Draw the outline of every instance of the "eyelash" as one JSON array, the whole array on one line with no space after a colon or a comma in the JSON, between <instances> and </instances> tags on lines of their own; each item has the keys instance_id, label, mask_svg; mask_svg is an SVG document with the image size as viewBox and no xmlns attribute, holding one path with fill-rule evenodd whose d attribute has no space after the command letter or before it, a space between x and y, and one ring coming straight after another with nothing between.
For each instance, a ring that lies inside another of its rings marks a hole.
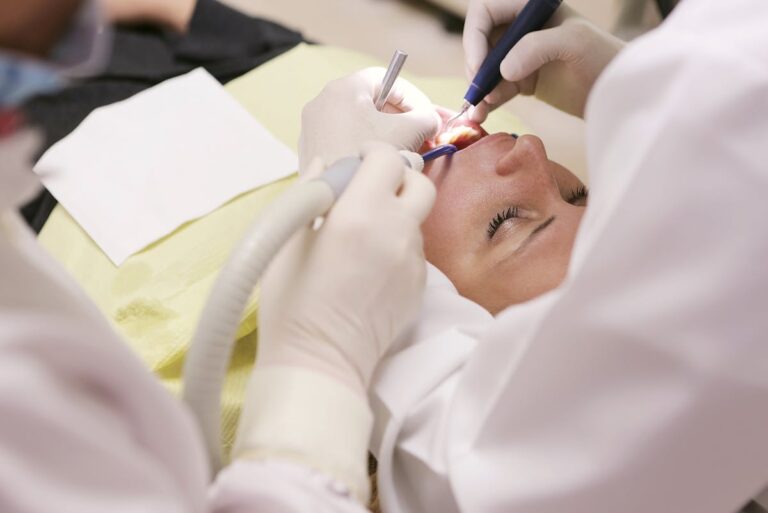
<instances>
[{"instance_id":1,"label":"eyelash","mask_svg":"<svg viewBox=\"0 0 768 513\"><path fill-rule=\"evenodd\" d=\"M582 185L577 188L572 190L567 200L567 202L571 204L575 204L579 200L588 198L589 192L587 188Z\"/></svg>"},{"instance_id":2,"label":"eyelash","mask_svg":"<svg viewBox=\"0 0 768 513\"><path fill-rule=\"evenodd\" d=\"M497 213L495 217L490 221L487 231L488 239L492 239L498 230L505 221L519 217L518 207L514 206L504 211ZM572 190L567 200L569 203L574 204L579 200L588 198L589 192L587 188L582 185L577 188Z\"/></svg>"},{"instance_id":3,"label":"eyelash","mask_svg":"<svg viewBox=\"0 0 768 513\"><path fill-rule=\"evenodd\" d=\"M489 240L492 239L499 228L504 222L510 219L517 218L519 217L518 212L518 207L514 206L509 208L506 210L498 213L491 221L488 226L487 233Z\"/></svg>"}]
</instances>

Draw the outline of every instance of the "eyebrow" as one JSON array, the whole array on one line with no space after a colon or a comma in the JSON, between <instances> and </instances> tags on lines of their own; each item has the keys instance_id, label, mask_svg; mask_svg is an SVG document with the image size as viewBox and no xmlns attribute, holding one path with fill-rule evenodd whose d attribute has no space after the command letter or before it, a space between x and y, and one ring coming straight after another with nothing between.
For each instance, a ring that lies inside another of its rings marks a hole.
<instances>
[{"instance_id":1,"label":"eyebrow","mask_svg":"<svg viewBox=\"0 0 768 513\"><path fill-rule=\"evenodd\" d=\"M517 253L523 249L533 240L536 235L545 229L549 226L556 220L556 216L552 216L536 227L522 243L507 256L511 256Z\"/></svg>"},{"instance_id":2,"label":"eyebrow","mask_svg":"<svg viewBox=\"0 0 768 513\"><path fill-rule=\"evenodd\" d=\"M499 263L506 261L506 258L511 256L521 251L533 240L536 235L545 229L549 226L556 220L556 216L552 216L536 227L523 242L503 259Z\"/></svg>"},{"instance_id":3,"label":"eyebrow","mask_svg":"<svg viewBox=\"0 0 768 513\"><path fill-rule=\"evenodd\" d=\"M552 216L535 228L530 234L523 245L527 245L537 234L545 229L553 223L557 216Z\"/></svg>"}]
</instances>

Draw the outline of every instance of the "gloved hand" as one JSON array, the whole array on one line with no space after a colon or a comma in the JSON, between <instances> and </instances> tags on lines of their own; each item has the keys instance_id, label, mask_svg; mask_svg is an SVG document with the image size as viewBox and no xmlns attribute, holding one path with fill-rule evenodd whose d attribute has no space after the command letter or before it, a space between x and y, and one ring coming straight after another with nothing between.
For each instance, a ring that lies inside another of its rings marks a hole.
<instances>
[{"instance_id":1,"label":"gloved hand","mask_svg":"<svg viewBox=\"0 0 768 513\"><path fill-rule=\"evenodd\" d=\"M327 84L320 94L305 106L302 113L302 124L299 145L299 172L303 173L308 165L318 156L327 166L340 158L360 152L362 144L367 141L381 141L402 149L417 151L425 140L434 136L441 125L441 120L430 100L414 85L402 78L398 78L382 111L377 111L374 104L385 72L384 68L368 68Z\"/></svg>"},{"instance_id":2,"label":"gloved hand","mask_svg":"<svg viewBox=\"0 0 768 513\"><path fill-rule=\"evenodd\" d=\"M508 54L501 64L501 73L504 80L472 112L471 119L478 122L484 121L488 113L518 94L533 95L559 109L582 118L589 92L603 70L623 47L625 43L613 36L597 28L563 3L544 29L527 34ZM490 42L510 24L528 0L471 0L467 16L463 36L467 73L471 81L490 48Z\"/></svg>"},{"instance_id":3,"label":"gloved hand","mask_svg":"<svg viewBox=\"0 0 768 513\"><path fill-rule=\"evenodd\" d=\"M259 319L260 338L257 365L296 365L313 369L334 377L362 394L366 392L374 367L392 342L416 315L423 290L426 269L420 225L431 209L435 195L434 187L425 176L404 166L402 158L393 148L378 143L368 145L364 152L364 163L317 232L308 228L293 237L267 270L261 288Z\"/></svg>"},{"instance_id":4,"label":"gloved hand","mask_svg":"<svg viewBox=\"0 0 768 513\"><path fill-rule=\"evenodd\" d=\"M362 167L317 231L307 227L294 236L271 264L261 284L258 355L245 400L233 456L240 459L291 461L318 470L341 484L364 505L368 498L367 449L373 422L365 393L375 366L395 338L414 319L423 293L426 269L419 226L433 205L435 189L426 177L405 167L399 154L392 148L379 143L365 149ZM320 159L314 160L309 175L323 169Z\"/></svg>"}]
</instances>

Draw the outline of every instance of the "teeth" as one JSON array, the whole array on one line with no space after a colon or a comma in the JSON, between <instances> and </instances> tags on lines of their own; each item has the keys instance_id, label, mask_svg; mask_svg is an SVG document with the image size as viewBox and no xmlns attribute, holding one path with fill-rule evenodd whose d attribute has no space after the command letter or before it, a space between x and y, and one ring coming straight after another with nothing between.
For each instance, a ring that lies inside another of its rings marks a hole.
<instances>
[{"instance_id":1,"label":"teeth","mask_svg":"<svg viewBox=\"0 0 768 513\"><path fill-rule=\"evenodd\" d=\"M454 128L438 135L437 140L438 145L448 144L452 144L463 139L464 140L472 139L478 136L480 132L474 128L469 126L459 126Z\"/></svg>"}]
</instances>

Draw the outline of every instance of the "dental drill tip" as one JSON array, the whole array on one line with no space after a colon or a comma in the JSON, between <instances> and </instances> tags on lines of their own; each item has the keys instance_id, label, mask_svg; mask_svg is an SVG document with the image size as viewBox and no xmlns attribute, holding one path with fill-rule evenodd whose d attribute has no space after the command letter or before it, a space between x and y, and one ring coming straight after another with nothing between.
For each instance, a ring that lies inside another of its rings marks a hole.
<instances>
[{"instance_id":1,"label":"dental drill tip","mask_svg":"<svg viewBox=\"0 0 768 513\"><path fill-rule=\"evenodd\" d=\"M457 121L464 115L466 114L471 106L469 102L465 100L460 110L456 115L449 119L444 128L443 131L447 131L451 129L455 123Z\"/></svg>"}]
</instances>

